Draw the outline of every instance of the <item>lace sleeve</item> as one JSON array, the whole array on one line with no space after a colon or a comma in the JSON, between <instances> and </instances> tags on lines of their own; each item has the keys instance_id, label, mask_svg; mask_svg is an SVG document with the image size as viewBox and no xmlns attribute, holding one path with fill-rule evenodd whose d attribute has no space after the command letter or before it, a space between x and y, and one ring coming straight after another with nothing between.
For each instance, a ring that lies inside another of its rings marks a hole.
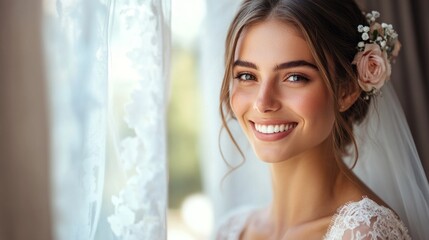
<instances>
[{"instance_id":1,"label":"lace sleeve","mask_svg":"<svg viewBox=\"0 0 429 240\"><path fill-rule=\"evenodd\" d=\"M385 207L379 205L373 201L367 198L363 198L361 201L348 204L339 209L338 214L334 217L330 227L324 239L327 240L347 240L351 239L355 240L374 240L383 239L396 240L411 239L408 233L408 231L404 224L393 211Z\"/></svg>"}]
</instances>

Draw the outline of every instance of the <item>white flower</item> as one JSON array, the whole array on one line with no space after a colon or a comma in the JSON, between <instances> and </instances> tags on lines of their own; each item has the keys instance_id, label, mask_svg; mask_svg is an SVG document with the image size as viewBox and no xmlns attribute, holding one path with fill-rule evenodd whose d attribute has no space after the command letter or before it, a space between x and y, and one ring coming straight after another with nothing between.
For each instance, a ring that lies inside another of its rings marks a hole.
<instances>
[{"instance_id":1,"label":"white flower","mask_svg":"<svg viewBox=\"0 0 429 240\"><path fill-rule=\"evenodd\" d=\"M401 47L400 43L397 39L398 35L391 24L384 23L380 24L374 20L380 16L378 11L373 11L370 13L366 14L366 18L370 26L366 26L358 25L358 32L361 33L362 41L358 42L357 47L358 51L352 63L356 65L359 77L358 82L361 88L365 91L371 94L378 92L385 82L390 78L391 70L391 64L396 58Z\"/></svg>"}]
</instances>

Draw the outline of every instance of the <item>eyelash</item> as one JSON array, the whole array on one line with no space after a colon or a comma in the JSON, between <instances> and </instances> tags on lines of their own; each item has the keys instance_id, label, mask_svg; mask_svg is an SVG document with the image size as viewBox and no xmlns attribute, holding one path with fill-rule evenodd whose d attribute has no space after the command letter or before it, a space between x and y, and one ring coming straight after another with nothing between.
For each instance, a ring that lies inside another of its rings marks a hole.
<instances>
[{"instance_id":1,"label":"eyelash","mask_svg":"<svg viewBox=\"0 0 429 240\"><path fill-rule=\"evenodd\" d=\"M309 81L309 79L301 74L294 73L289 75L285 78L285 81L293 83L305 82L304 83ZM239 73L235 76L235 80L236 79L240 81L251 81L256 80L256 77L253 75L249 73ZM245 79L241 78L244 76L249 76L249 79ZM297 79L295 80L287 80L291 78L292 77Z\"/></svg>"},{"instance_id":2,"label":"eyelash","mask_svg":"<svg viewBox=\"0 0 429 240\"><path fill-rule=\"evenodd\" d=\"M285 81L292 82L290 83L308 82L309 80L308 78L300 74L294 73L289 75L285 78ZM287 80L292 77L297 78L296 80L291 80L293 81Z\"/></svg>"},{"instance_id":3,"label":"eyelash","mask_svg":"<svg viewBox=\"0 0 429 240\"><path fill-rule=\"evenodd\" d=\"M256 77L253 75L249 73L239 73L235 76L235 80L236 79L240 81L249 81L256 80ZM242 79L243 75L244 77L245 75L250 76L251 79Z\"/></svg>"}]
</instances>

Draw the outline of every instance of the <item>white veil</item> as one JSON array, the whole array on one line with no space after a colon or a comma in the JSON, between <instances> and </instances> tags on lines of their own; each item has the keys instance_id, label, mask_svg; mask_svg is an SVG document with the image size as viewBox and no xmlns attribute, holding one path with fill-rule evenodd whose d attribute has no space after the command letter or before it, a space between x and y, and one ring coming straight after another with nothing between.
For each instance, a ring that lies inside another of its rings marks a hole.
<instances>
[{"instance_id":1,"label":"white veil","mask_svg":"<svg viewBox=\"0 0 429 240\"><path fill-rule=\"evenodd\" d=\"M353 170L359 178L389 205L393 208L408 227L410 233L413 239L426 239L429 235L429 229L427 225L429 222L429 186L403 111L399 101L391 84L388 81L382 89L382 95L374 98L371 104L368 116L361 124L354 129L359 151L359 158L357 164ZM353 156L344 160L349 163L353 160Z\"/></svg>"}]
</instances>

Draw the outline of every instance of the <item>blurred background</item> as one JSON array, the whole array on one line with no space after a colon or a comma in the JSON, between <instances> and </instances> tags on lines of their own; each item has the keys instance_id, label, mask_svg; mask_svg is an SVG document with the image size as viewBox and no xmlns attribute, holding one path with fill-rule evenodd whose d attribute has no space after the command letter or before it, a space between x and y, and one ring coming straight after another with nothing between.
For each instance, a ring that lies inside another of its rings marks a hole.
<instances>
[{"instance_id":1,"label":"blurred background","mask_svg":"<svg viewBox=\"0 0 429 240\"><path fill-rule=\"evenodd\" d=\"M168 155L169 173L168 228L168 239L176 240L207 239L212 227L212 208L207 196L203 194L200 160L200 144L199 139L201 128L201 93L197 79L198 71L198 38L206 10L205 1L201 0L172 0L171 16L172 28L171 77L171 88L168 112Z\"/></svg>"}]
</instances>

